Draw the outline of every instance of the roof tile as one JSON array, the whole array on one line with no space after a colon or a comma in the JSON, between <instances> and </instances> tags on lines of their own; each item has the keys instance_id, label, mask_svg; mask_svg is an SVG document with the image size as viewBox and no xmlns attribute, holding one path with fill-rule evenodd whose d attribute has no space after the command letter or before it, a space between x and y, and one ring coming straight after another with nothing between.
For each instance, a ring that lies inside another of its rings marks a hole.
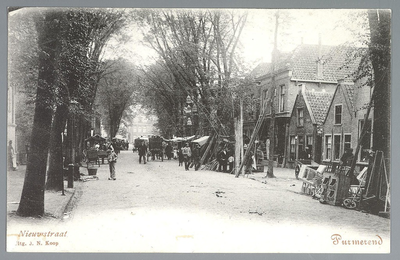
<instances>
[{"instance_id":1,"label":"roof tile","mask_svg":"<svg viewBox=\"0 0 400 260\"><path fill-rule=\"evenodd\" d=\"M313 114L316 121L317 125L322 125L323 123L329 108L329 106L331 102L333 97L333 93L323 92L308 91L306 90L304 94L304 96L309 104L312 111L310 112Z\"/></svg>"}]
</instances>

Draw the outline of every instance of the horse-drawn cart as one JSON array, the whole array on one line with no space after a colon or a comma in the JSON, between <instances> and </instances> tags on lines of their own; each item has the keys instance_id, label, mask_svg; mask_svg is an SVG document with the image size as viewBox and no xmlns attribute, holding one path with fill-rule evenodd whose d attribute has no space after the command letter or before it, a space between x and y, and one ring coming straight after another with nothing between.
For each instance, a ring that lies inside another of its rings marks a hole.
<instances>
[{"instance_id":1,"label":"horse-drawn cart","mask_svg":"<svg viewBox=\"0 0 400 260\"><path fill-rule=\"evenodd\" d=\"M152 160L158 159L162 159L160 160L163 161L164 154L163 139L163 138L158 136L154 136L149 138L149 151L151 154Z\"/></svg>"}]
</instances>

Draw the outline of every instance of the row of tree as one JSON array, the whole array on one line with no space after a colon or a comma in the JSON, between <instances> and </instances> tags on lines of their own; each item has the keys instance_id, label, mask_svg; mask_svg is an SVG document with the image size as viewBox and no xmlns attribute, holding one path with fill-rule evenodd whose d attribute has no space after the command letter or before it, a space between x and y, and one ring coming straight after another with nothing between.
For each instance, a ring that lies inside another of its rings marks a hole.
<instances>
[{"instance_id":1,"label":"row of tree","mask_svg":"<svg viewBox=\"0 0 400 260\"><path fill-rule=\"evenodd\" d=\"M251 77L245 77L241 49L240 37L247 20L247 12L196 10L135 10L131 11L116 9L54 9L35 12L26 23L11 23L10 47L10 84L24 87L24 102L30 101L33 113L31 128L30 151L21 201L17 214L23 216L35 216L44 214L44 192L46 185L46 168L48 164L47 188L58 190L62 188L63 155L61 150L62 134L67 129L69 146L81 150L93 116L101 116L110 136L116 135L124 115L131 113L127 108L141 99L142 105L155 113L159 119L158 126L163 136L184 135L185 109L188 95L198 111L196 126L197 134L211 134L233 135L233 118L239 114L239 99L244 100L244 107L255 110L254 105L258 97L251 96L253 81ZM383 113L379 118L380 122L375 131L382 129L380 144L388 144L390 116L386 99L389 93L390 49L390 14L369 11L371 33L370 52L375 78L379 80L376 89L382 91L375 103L382 106ZM106 60L102 55L110 39L127 40L122 30L133 23L141 30L144 42L159 55L151 65L138 67L123 59ZM21 109L18 125L29 127L29 110ZM278 16L276 16L275 40L274 55L277 51ZM274 136L274 124L271 123L270 136ZM268 102L273 109L274 100ZM50 150L50 162L46 161ZM21 77L20 71L28 72ZM73 153L70 160L75 161Z\"/></svg>"},{"instance_id":2,"label":"row of tree","mask_svg":"<svg viewBox=\"0 0 400 260\"><path fill-rule=\"evenodd\" d=\"M34 98L34 111L25 179L20 203L17 213L22 216L38 216L44 214L44 191L46 187L46 170L48 165L47 178L47 188L51 189L60 190L63 184L63 166L62 135L67 127L67 142L81 151L87 132L90 128L91 119L94 114L94 106L98 89L102 79L106 89L110 77L103 77L107 71L110 76L118 66L129 66L120 61L115 64L104 63L101 56L108 40L126 25L128 20L126 12L121 10L101 9L65 9L41 9L29 14L24 13L22 21L27 23L10 23L14 27L9 38L20 44L14 46L10 44L10 73L13 79L17 78L18 73L29 71L29 77L24 77L29 84L23 84L27 93ZM128 93L121 95L119 99L133 93L132 88L125 88ZM70 153L69 162L75 162L76 153ZM32 45L28 46L22 41L30 38L26 36L34 36L29 40ZM19 50L24 51L28 56L20 56ZM21 18L15 13L15 19ZM111 119L115 116L107 113ZM25 59L25 63L18 63ZM115 132L114 128L109 130Z\"/></svg>"}]
</instances>

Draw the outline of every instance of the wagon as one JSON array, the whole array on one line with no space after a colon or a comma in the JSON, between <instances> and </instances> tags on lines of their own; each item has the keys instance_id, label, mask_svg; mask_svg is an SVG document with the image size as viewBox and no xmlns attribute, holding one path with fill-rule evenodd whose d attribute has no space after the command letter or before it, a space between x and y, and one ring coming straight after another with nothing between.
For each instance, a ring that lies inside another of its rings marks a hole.
<instances>
[{"instance_id":1,"label":"wagon","mask_svg":"<svg viewBox=\"0 0 400 260\"><path fill-rule=\"evenodd\" d=\"M164 155L163 144L163 138L158 136L154 136L149 138L149 151L153 160L157 159L161 159L162 162L163 160Z\"/></svg>"}]
</instances>

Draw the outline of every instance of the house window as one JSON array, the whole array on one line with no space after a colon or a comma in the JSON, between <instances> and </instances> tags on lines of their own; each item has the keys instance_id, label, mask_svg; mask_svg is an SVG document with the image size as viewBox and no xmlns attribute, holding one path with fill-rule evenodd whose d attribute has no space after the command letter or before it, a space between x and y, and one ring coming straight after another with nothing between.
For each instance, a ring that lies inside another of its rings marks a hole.
<instances>
[{"instance_id":1,"label":"house window","mask_svg":"<svg viewBox=\"0 0 400 260\"><path fill-rule=\"evenodd\" d=\"M341 136L339 135L334 135L334 154L333 152L334 158L332 159L337 160L341 159L340 158L340 152L341 140Z\"/></svg>"},{"instance_id":2,"label":"house window","mask_svg":"<svg viewBox=\"0 0 400 260\"><path fill-rule=\"evenodd\" d=\"M331 135L326 135L325 138L325 158L326 160L330 160L331 158L331 151L332 139Z\"/></svg>"},{"instance_id":3,"label":"house window","mask_svg":"<svg viewBox=\"0 0 400 260\"><path fill-rule=\"evenodd\" d=\"M296 143L295 136L290 136L290 160L293 161L295 160L296 152Z\"/></svg>"},{"instance_id":4,"label":"house window","mask_svg":"<svg viewBox=\"0 0 400 260\"><path fill-rule=\"evenodd\" d=\"M281 85L280 88L280 103L279 101L280 107L280 112L283 112L285 109L285 85Z\"/></svg>"},{"instance_id":5,"label":"house window","mask_svg":"<svg viewBox=\"0 0 400 260\"><path fill-rule=\"evenodd\" d=\"M351 134L345 134L344 137L344 149L352 148L351 147Z\"/></svg>"},{"instance_id":6,"label":"house window","mask_svg":"<svg viewBox=\"0 0 400 260\"><path fill-rule=\"evenodd\" d=\"M342 122L342 105L335 105L335 124L341 124Z\"/></svg>"},{"instance_id":7,"label":"house window","mask_svg":"<svg viewBox=\"0 0 400 260\"><path fill-rule=\"evenodd\" d=\"M298 127L302 127L304 124L304 113L303 108L298 108L297 111L297 125Z\"/></svg>"}]
</instances>

